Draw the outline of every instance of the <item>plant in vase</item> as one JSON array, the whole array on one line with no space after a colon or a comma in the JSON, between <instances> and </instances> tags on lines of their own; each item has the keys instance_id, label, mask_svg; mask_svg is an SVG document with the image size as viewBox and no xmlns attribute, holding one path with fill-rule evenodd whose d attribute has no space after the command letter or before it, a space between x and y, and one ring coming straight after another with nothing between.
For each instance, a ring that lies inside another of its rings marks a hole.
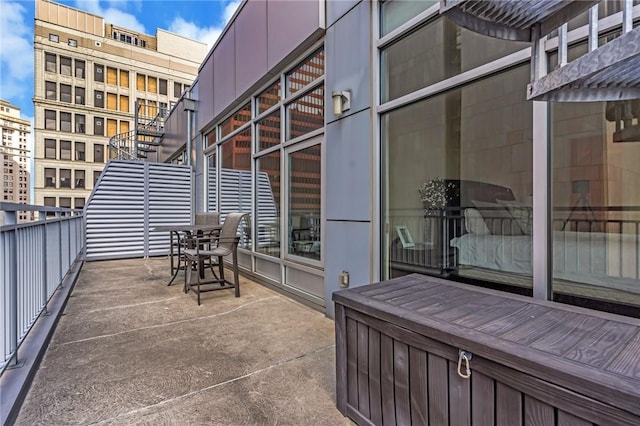
<instances>
[{"instance_id":1,"label":"plant in vase","mask_svg":"<svg viewBox=\"0 0 640 426\"><path fill-rule=\"evenodd\" d=\"M423 184L418 190L425 213L425 217L430 216L439 216L444 209L446 208L450 201L454 199L456 191L456 187L452 182L447 182L440 177L439 177L425 181Z\"/></svg>"}]
</instances>

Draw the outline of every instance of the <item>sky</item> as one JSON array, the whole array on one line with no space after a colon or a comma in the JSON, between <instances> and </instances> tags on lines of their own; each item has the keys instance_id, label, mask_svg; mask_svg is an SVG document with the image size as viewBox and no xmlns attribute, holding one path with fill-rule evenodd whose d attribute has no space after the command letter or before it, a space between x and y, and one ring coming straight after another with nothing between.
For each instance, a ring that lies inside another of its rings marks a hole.
<instances>
[{"instance_id":1,"label":"sky","mask_svg":"<svg viewBox=\"0 0 640 426\"><path fill-rule=\"evenodd\" d=\"M207 43L210 49L240 3L240 0L189 0L185 1L155 0L58 0L54 2L68 5L104 17L106 22L115 24L122 27L155 36L157 27L166 30ZM33 104L34 86L33 63L34 59L33 44L33 33L35 6L34 0L0 0L0 97L21 108L21 117L33 122Z\"/></svg>"}]
</instances>

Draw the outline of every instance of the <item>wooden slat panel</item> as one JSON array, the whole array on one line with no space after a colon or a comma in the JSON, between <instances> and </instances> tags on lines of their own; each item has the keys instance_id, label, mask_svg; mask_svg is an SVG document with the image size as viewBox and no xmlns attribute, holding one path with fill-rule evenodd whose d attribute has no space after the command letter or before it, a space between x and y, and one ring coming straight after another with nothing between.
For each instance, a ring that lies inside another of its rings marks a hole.
<instances>
[{"instance_id":1,"label":"wooden slat panel","mask_svg":"<svg viewBox=\"0 0 640 426\"><path fill-rule=\"evenodd\" d=\"M410 383L411 411L411 424L416 425L424 425L428 424L428 380L427 357L427 353L414 347L409 347Z\"/></svg>"},{"instance_id":2,"label":"wooden slat panel","mask_svg":"<svg viewBox=\"0 0 640 426\"><path fill-rule=\"evenodd\" d=\"M136 88L139 91L146 91L146 79L145 75L141 74L137 74L136 83L137 81Z\"/></svg>"},{"instance_id":3,"label":"wooden slat panel","mask_svg":"<svg viewBox=\"0 0 640 426\"><path fill-rule=\"evenodd\" d=\"M554 310L552 310L539 317L533 318L521 325L501 335L501 338L522 344L523 345L528 346L538 339L542 337L549 332L551 328L555 326L559 323L567 320L571 315L566 312Z\"/></svg>"},{"instance_id":4,"label":"wooden slat panel","mask_svg":"<svg viewBox=\"0 0 640 426\"><path fill-rule=\"evenodd\" d=\"M471 404L470 383L470 379L465 379L460 376L457 371L457 363L455 362L449 361L449 402L450 424L463 426L471 424Z\"/></svg>"},{"instance_id":5,"label":"wooden slat panel","mask_svg":"<svg viewBox=\"0 0 640 426\"><path fill-rule=\"evenodd\" d=\"M395 298L391 300L387 302L394 305L401 305L415 300L425 296L428 296L433 293L428 292L432 289L441 286L436 283L425 283L419 287L419 290L415 290L410 294L401 297Z\"/></svg>"},{"instance_id":6,"label":"wooden slat panel","mask_svg":"<svg viewBox=\"0 0 640 426\"><path fill-rule=\"evenodd\" d=\"M543 336L529 346L533 348L557 355L562 355L568 352L583 339L585 335L597 330L601 328L606 322L605 320L584 315L580 316L575 315L567 320L555 325L554 329L547 330Z\"/></svg>"},{"instance_id":7,"label":"wooden slat panel","mask_svg":"<svg viewBox=\"0 0 640 426\"><path fill-rule=\"evenodd\" d=\"M436 302L416 310L422 314L430 316L434 316L438 313L442 313L451 309L458 305L465 305L466 303L478 298L477 294L461 291L463 290L456 290L456 291L448 293L438 297L433 297L430 299L440 299ZM465 313L456 310L459 316L463 316Z\"/></svg>"},{"instance_id":8,"label":"wooden slat panel","mask_svg":"<svg viewBox=\"0 0 640 426\"><path fill-rule=\"evenodd\" d=\"M107 93L107 109L112 110L117 110L117 95L112 93Z\"/></svg>"},{"instance_id":9,"label":"wooden slat panel","mask_svg":"<svg viewBox=\"0 0 640 426\"><path fill-rule=\"evenodd\" d=\"M413 311L419 311L422 309L430 307L434 305L445 302L448 298L462 295L463 293L461 290L453 288L449 288L442 286L433 288L434 292L431 296L426 297L422 297L412 302L409 302L401 306L406 309Z\"/></svg>"},{"instance_id":10,"label":"wooden slat panel","mask_svg":"<svg viewBox=\"0 0 640 426\"><path fill-rule=\"evenodd\" d=\"M128 88L129 86L129 72L125 70L120 70L120 86L123 87Z\"/></svg>"},{"instance_id":11,"label":"wooden slat panel","mask_svg":"<svg viewBox=\"0 0 640 426\"><path fill-rule=\"evenodd\" d=\"M377 285L363 286L356 289L361 295L373 298L375 296L388 293L392 291L398 290L403 288L415 286L414 285L419 282L416 279L408 276L398 278L391 282L387 285Z\"/></svg>"},{"instance_id":12,"label":"wooden slat panel","mask_svg":"<svg viewBox=\"0 0 640 426\"><path fill-rule=\"evenodd\" d=\"M336 404L339 411L344 415L346 414L347 390L347 356L346 352L347 348L346 323L345 309L343 305L335 304L335 333L336 355Z\"/></svg>"},{"instance_id":13,"label":"wooden slat panel","mask_svg":"<svg viewBox=\"0 0 640 426\"><path fill-rule=\"evenodd\" d=\"M115 68L107 67L107 84L113 85L117 85L117 71Z\"/></svg>"},{"instance_id":14,"label":"wooden slat panel","mask_svg":"<svg viewBox=\"0 0 640 426\"><path fill-rule=\"evenodd\" d=\"M373 296L374 299L383 300L389 303L393 303L394 299L413 294L415 294L422 287L418 284L391 291L390 292Z\"/></svg>"},{"instance_id":15,"label":"wooden slat panel","mask_svg":"<svg viewBox=\"0 0 640 426\"><path fill-rule=\"evenodd\" d=\"M393 340L388 336L381 334L381 384L383 425L396 425L395 404L394 391L393 344Z\"/></svg>"},{"instance_id":16,"label":"wooden slat panel","mask_svg":"<svg viewBox=\"0 0 640 426\"><path fill-rule=\"evenodd\" d=\"M596 332L587 337L583 338L571 351L564 355L565 358L576 360L596 367L602 367L604 363L610 361L613 355L617 353L627 342L631 335L637 332L637 328L632 326L614 321L608 321Z\"/></svg>"},{"instance_id":17,"label":"wooden slat panel","mask_svg":"<svg viewBox=\"0 0 640 426\"><path fill-rule=\"evenodd\" d=\"M471 294L464 298L459 298L451 301L446 310L435 314L433 316L438 319L451 322L462 317L466 316L470 313L478 311L487 306L494 305L500 302L500 299L492 296L478 297L478 294Z\"/></svg>"},{"instance_id":18,"label":"wooden slat panel","mask_svg":"<svg viewBox=\"0 0 640 426\"><path fill-rule=\"evenodd\" d=\"M497 381L496 386L496 426L516 426L522 424L522 394L518 391Z\"/></svg>"},{"instance_id":19,"label":"wooden slat panel","mask_svg":"<svg viewBox=\"0 0 640 426\"><path fill-rule=\"evenodd\" d=\"M429 418L430 424L437 425L445 425L449 424L448 407L449 407L448 396L448 373L447 360L436 355L428 354L428 380Z\"/></svg>"},{"instance_id":20,"label":"wooden slat panel","mask_svg":"<svg viewBox=\"0 0 640 426\"><path fill-rule=\"evenodd\" d=\"M529 396L525 394L524 399L524 426L536 426L555 425L554 407Z\"/></svg>"},{"instance_id":21,"label":"wooden slat panel","mask_svg":"<svg viewBox=\"0 0 640 426\"><path fill-rule=\"evenodd\" d=\"M593 423L587 421L579 418L563 411L558 409L558 417L557 426L593 426Z\"/></svg>"},{"instance_id":22,"label":"wooden slat panel","mask_svg":"<svg viewBox=\"0 0 640 426\"><path fill-rule=\"evenodd\" d=\"M357 349L357 323L349 318L348 317L346 321L347 325L347 402L355 408L359 410L358 401L357 374L358 369L357 358L358 354Z\"/></svg>"},{"instance_id":23,"label":"wooden slat panel","mask_svg":"<svg viewBox=\"0 0 640 426\"><path fill-rule=\"evenodd\" d=\"M550 311L550 308L543 306L529 304L515 311L508 315L499 317L494 320L476 328L479 331L495 336L499 336L525 323Z\"/></svg>"},{"instance_id":24,"label":"wooden slat panel","mask_svg":"<svg viewBox=\"0 0 640 426\"><path fill-rule=\"evenodd\" d=\"M407 425L411 423L410 395L409 394L409 352L407 344L394 340L394 369L395 391L396 417L396 422L400 425Z\"/></svg>"},{"instance_id":25,"label":"wooden slat panel","mask_svg":"<svg viewBox=\"0 0 640 426\"><path fill-rule=\"evenodd\" d=\"M129 97L124 95L120 95L120 111L125 112L129 112Z\"/></svg>"},{"instance_id":26,"label":"wooden slat panel","mask_svg":"<svg viewBox=\"0 0 640 426\"><path fill-rule=\"evenodd\" d=\"M381 377L380 338L380 333L376 330L370 327L369 330L369 341L368 345L369 353L369 390L370 412L370 419L374 424L378 425L382 424L382 406L381 383Z\"/></svg>"},{"instance_id":27,"label":"wooden slat panel","mask_svg":"<svg viewBox=\"0 0 640 426\"><path fill-rule=\"evenodd\" d=\"M474 426L494 426L495 412L495 383L493 379L475 370L472 373L471 381L472 403L472 417Z\"/></svg>"},{"instance_id":28,"label":"wooden slat panel","mask_svg":"<svg viewBox=\"0 0 640 426\"><path fill-rule=\"evenodd\" d=\"M368 360L368 351L369 329L366 324L358 323L357 326L357 350L358 356L357 360L358 378L358 407L363 416L370 419L369 400L369 386L368 375L369 371Z\"/></svg>"}]
</instances>

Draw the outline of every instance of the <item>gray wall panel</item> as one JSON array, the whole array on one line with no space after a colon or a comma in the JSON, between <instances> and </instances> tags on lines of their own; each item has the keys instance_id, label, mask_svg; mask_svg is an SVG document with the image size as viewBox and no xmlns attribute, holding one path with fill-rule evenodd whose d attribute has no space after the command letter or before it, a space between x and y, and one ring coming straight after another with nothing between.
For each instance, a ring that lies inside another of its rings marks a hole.
<instances>
[{"instance_id":1,"label":"gray wall panel","mask_svg":"<svg viewBox=\"0 0 640 426\"><path fill-rule=\"evenodd\" d=\"M370 108L356 114L326 125L326 219L331 220L352 220L365 221L371 219L371 163Z\"/></svg>"},{"instance_id":2,"label":"gray wall panel","mask_svg":"<svg viewBox=\"0 0 640 426\"><path fill-rule=\"evenodd\" d=\"M216 116L224 110L224 108L234 101L235 97L235 32L233 24L225 34L224 38L219 42L213 54L214 68L214 88L213 92L214 98L214 116Z\"/></svg>"},{"instance_id":3,"label":"gray wall panel","mask_svg":"<svg viewBox=\"0 0 640 426\"><path fill-rule=\"evenodd\" d=\"M197 128L200 132L214 117L214 95L214 76L213 55L210 55L207 61L203 65L199 72L197 84L198 86L198 94L195 98L198 102L197 107L198 111Z\"/></svg>"},{"instance_id":4,"label":"gray wall panel","mask_svg":"<svg viewBox=\"0 0 640 426\"><path fill-rule=\"evenodd\" d=\"M344 117L369 107L371 103L371 71L369 66L371 62L370 15L371 3L364 0L327 30L326 35L326 53L327 57L325 102L327 123L340 118L333 114L331 94L332 90L351 90L351 108L340 117Z\"/></svg>"},{"instance_id":5,"label":"gray wall panel","mask_svg":"<svg viewBox=\"0 0 640 426\"><path fill-rule=\"evenodd\" d=\"M347 12L356 4L362 0L326 0L326 11L327 27L331 26ZM370 1L366 1L367 3Z\"/></svg>"},{"instance_id":6,"label":"gray wall panel","mask_svg":"<svg viewBox=\"0 0 640 426\"><path fill-rule=\"evenodd\" d=\"M324 295L326 302L326 313L329 317L334 318L334 306L331 298L333 293L341 288L338 283L339 274L343 271L348 271L350 276L350 288L371 283L370 271L371 257L370 251L371 243L370 230L371 224L367 222L349 222L327 221L325 235L326 245L329 249L325 250L325 274Z\"/></svg>"},{"instance_id":7,"label":"gray wall panel","mask_svg":"<svg viewBox=\"0 0 640 426\"><path fill-rule=\"evenodd\" d=\"M235 22L235 64L236 76L235 97L240 96L267 73L268 69L267 62L267 24L266 17L267 3L263 1L251 2L246 3L242 11L238 16Z\"/></svg>"},{"instance_id":8,"label":"gray wall panel","mask_svg":"<svg viewBox=\"0 0 640 426\"><path fill-rule=\"evenodd\" d=\"M267 12L268 68L270 69L274 67L308 38L320 27L320 7L319 0L268 0L267 5Z\"/></svg>"},{"instance_id":9,"label":"gray wall panel","mask_svg":"<svg viewBox=\"0 0 640 426\"><path fill-rule=\"evenodd\" d=\"M173 108L171 115L165 120L164 134L161 145L158 149L158 161L162 162L166 160L186 143L187 139L187 115L184 109L183 102L181 101Z\"/></svg>"}]
</instances>

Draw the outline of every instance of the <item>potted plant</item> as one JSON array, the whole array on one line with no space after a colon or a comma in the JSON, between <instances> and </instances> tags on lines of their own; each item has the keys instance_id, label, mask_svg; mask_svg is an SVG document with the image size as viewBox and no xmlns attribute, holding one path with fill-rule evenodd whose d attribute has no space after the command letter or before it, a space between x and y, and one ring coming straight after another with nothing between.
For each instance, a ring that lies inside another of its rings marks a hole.
<instances>
[{"instance_id":1,"label":"potted plant","mask_svg":"<svg viewBox=\"0 0 640 426\"><path fill-rule=\"evenodd\" d=\"M436 177L436 178L425 181L421 187L418 190L425 214L425 217L430 216L439 216L453 199L455 198L456 187L453 183L445 181L442 177Z\"/></svg>"}]
</instances>

